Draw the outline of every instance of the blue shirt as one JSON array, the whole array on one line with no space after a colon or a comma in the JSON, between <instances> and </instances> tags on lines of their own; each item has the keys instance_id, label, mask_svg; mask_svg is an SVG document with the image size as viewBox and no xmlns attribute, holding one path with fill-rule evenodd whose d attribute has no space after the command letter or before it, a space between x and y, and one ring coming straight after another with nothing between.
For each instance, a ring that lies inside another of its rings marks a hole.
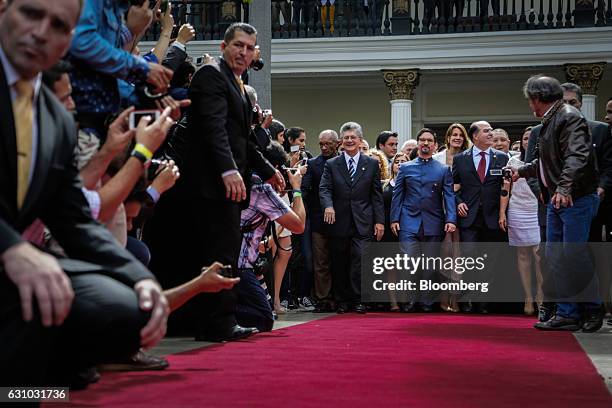
<instances>
[{"instance_id":1,"label":"blue shirt","mask_svg":"<svg viewBox=\"0 0 612 408\"><path fill-rule=\"evenodd\" d=\"M419 157L401 165L396 179L391 206L391 213L390 222L400 222L400 231L417 234L422 224L424 235L431 236L443 234L444 222L456 224L457 220L452 176L449 166L440 163L432 159L423 159Z\"/></svg>"},{"instance_id":2,"label":"blue shirt","mask_svg":"<svg viewBox=\"0 0 612 408\"><path fill-rule=\"evenodd\" d=\"M110 114L118 112L120 105L119 89L117 79L124 79L130 82L145 81L148 75L149 69L147 62L142 58L131 54L122 49L123 45L132 40L131 35L123 23L123 18L129 6L128 0L85 0L84 5L69 52L69 60L74 67L73 71L70 76L73 89L72 96L75 102L77 113L97 113Z\"/></svg>"}]
</instances>

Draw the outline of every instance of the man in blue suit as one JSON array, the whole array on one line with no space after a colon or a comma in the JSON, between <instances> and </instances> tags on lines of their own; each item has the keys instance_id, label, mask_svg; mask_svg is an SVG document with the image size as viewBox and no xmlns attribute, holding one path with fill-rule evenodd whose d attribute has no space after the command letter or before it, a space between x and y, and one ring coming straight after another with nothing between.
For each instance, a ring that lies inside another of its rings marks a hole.
<instances>
[{"instance_id":1,"label":"man in blue suit","mask_svg":"<svg viewBox=\"0 0 612 408\"><path fill-rule=\"evenodd\" d=\"M432 156L436 149L435 133L431 129L425 128L418 131L417 140L418 157L414 160L401 165L396 179L391 206L391 229L399 237L401 249L410 256L439 256L439 244L442 240L445 232L455 232L457 219L452 175L449 167L433 159ZM432 311L432 293L422 294L420 301L420 306L423 311L428 312ZM434 280L437 271L423 269L421 279ZM410 302L405 310L410 311L414 305Z\"/></svg>"}]
</instances>

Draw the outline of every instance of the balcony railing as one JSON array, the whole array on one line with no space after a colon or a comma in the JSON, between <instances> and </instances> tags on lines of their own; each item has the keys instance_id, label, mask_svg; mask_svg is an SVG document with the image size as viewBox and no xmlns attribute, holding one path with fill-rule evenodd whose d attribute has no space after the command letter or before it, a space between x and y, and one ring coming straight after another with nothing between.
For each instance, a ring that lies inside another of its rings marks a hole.
<instances>
[{"instance_id":1,"label":"balcony railing","mask_svg":"<svg viewBox=\"0 0 612 408\"><path fill-rule=\"evenodd\" d=\"M272 0L272 38L300 38L438 34L469 32L529 30L612 26L612 0L365 0L336 0L333 5L327 0L323 6L321 0ZM219 40L228 26L235 21L248 21L248 5L239 0L172 0L174 17L177 27L187 22L193 25L197 33L196 40ZM156 40L159 34L159 26L154 26L146 33L145 40ZM257 7L257 0L252 0L252 5Z\"/></svg>"}]
</instances>

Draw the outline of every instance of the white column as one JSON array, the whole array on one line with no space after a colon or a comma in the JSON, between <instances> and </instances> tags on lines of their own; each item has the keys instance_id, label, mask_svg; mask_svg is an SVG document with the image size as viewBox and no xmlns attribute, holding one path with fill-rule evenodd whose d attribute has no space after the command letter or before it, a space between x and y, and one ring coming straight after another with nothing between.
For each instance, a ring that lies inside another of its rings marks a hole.
<instances>
[{"instance_id":1,"label":"white column","mask_svg":"<svg viewBox=\"0 0 612 408\"><path fill-rule=\"evenodd\" d=\"M391 130L398 133L398 145L401 146L407 140L412 138L412 100L404 99L395 99L390 101L391 107Z\"/></svg>"},{"instance_id":2,"label":"white column","mask_svg":"<svg viewBox=\"0 0 612 408\"><path fill-rule=\"evenodd\" d=\"M584 94L583 97L581 110L587 120L591 120L592 121L596 120L596 95Z\"/></svg>"}]
</instances>

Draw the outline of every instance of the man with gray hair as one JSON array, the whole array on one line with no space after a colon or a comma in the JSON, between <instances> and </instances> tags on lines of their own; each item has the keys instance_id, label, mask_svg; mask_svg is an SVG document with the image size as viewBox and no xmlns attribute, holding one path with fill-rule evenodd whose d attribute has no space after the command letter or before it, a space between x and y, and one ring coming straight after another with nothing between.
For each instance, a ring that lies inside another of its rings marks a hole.
<instances>
[{"instance_id":1,"label":"man with gray hair","mask_svg":"<svg viewBox=\"0 0 612 408\"><path fill-rule=\"evenodd\" d=\"M308 160L307 170L302 181L302 189L312 235L312 245L314 269L314 296L317 303L315 312L331 312L333 307L332 289L332 279L330 265L329 243L327 232L327 226L323 221L323 213L321 207L319 195L319 187L326 162L336 156L340 138L335 130L323 130L319 135L319 146L322 153L318 156Z\"/></svg>"},{"instance_id":2,"label":"man with gray hair","mask_svg":"<svg viewBox=\"0 0 612 408\"><path fill-rule=\"evenodd\" d=\"M319 191L321 206L324 210L323 220L327 225L329 236L334 238L330 240L331 266L334 297L338 306L337 313L344 313L353 308L358 313L364 314L366 310L361 300L361 254L374 235L378 241L382 238L384 230L384 210L379 166L377 160L360 153L360 148L363 138L362 128L357 122L347 122L341 126L340 132L344 153L328 160L325 164Z\"/></svg>"},{"instance_id":3,"label":"man with gray hair","mask_svg":"<svg viewBox=\"0 0 612 408\"><path fill-rule=\"evenodd\" d=\"M597 184L597 173L596 160L587 121L577 109L563 102L563 89L555 78L539 75L529 77L524 87L524 93L535 116L542 119L542 126L533 161L513 171L513 178L537 176L547 205L547 233L546 256L551 276L555 282L557 302L555 315L546 321L536 323L535 327L541 330L557 330L576 331L582 327L583 331L594 331L600 329L603 319L597 292L597 279L593 273L593 265L587 249L584 244L588 241L590 224L597 211L599 200L596 192ZM579 305L575 299L576 292L587 285L591 292L588 301Z\"/></svg>"}]
</instances>

